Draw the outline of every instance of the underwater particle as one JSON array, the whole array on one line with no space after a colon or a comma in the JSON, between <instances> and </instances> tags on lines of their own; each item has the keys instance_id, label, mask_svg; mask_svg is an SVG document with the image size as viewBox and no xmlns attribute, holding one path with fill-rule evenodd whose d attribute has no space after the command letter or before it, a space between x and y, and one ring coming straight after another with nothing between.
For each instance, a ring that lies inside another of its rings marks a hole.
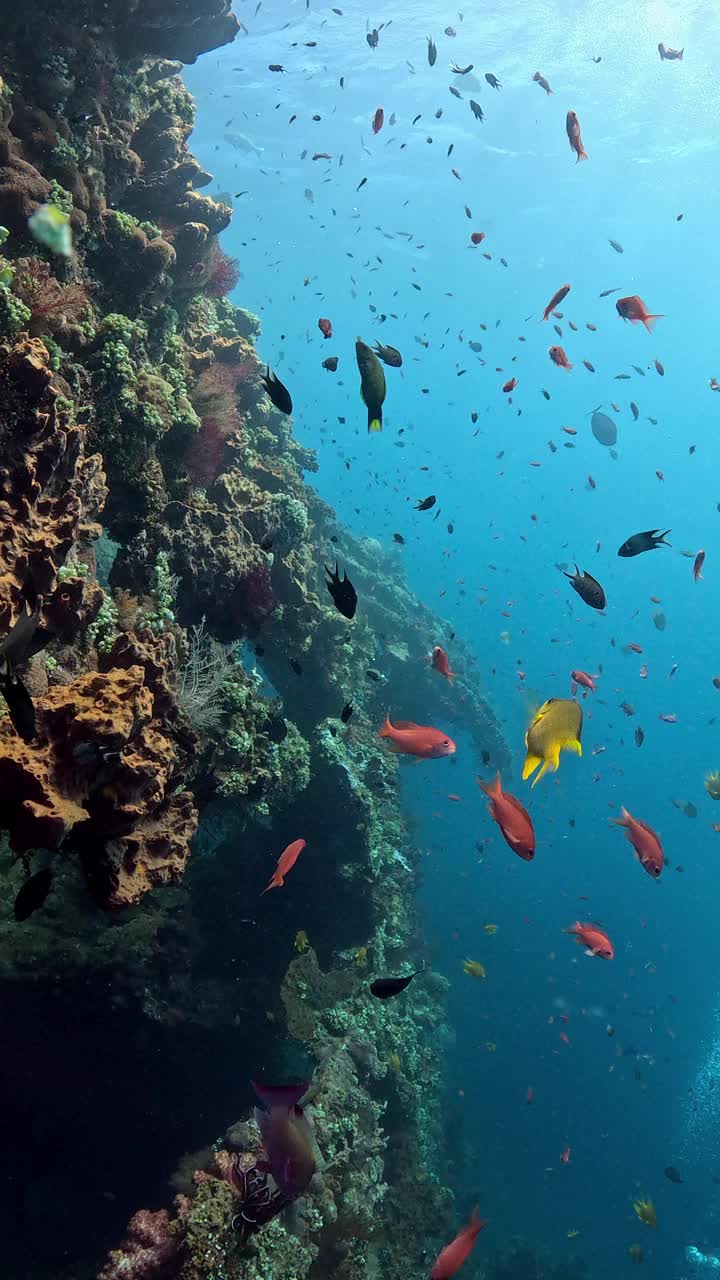
<instances>
[{"instance_id":1,"label":"underwater particle","mask_svg":"<svg viewBox=\"0 0 720 1280\"><path fill-rule=\"evenodd\" d=\"M476 101L471 99L469 104L474 117L482 123L484 119L484 114L480 104Z\"/></svg>"},{"instance_id":2,"label":"underwater particle","mask_svg":"<svg viewBox=\"0 0 720 1280\"><path fill-rule=\"evenodd\" d=\"M614 446L617 440L617 428L613 420L603 413L596 410L592 413L591 426L592 433L596 440L602 445L606 447L610 447Z\"/></svg>"},{"instance_id":3,"label":"underwater particle","mask_svg":"<svg viewBox=\"0 0 720 1280\"><path fill-rule=\"evenodd\" d=\"M340 717L343 724L347 724L351 719L353 712L353 706L351 702L346 702L342 709Z\"/></svg>"},{"instance_id":4,"label":"underwater particle","mask_svg":"<svg viewBox=\"0 0 720 1280\"><path fill-rule=\"evenodd\" d=\"M694 561L692 573L694 581L702 580L703 576L701 571L704 563L706 554L704 550L701 549L697 554Z\"/></svg>"},{"instance_id":5,"label":"underwater particle","mask_svg":"<svg viewBox=\"0 0 720 1280\"><path fill-rule=\"evenodd\" d=\"M545 91L547 95L551 95L553 92L546 78L537 70L532 77L533 82L535 82Z\"/></svg>"},{"instance_id":6,"label":"underwater particle","mask_svg":"<svg viewBox=\"0 0 720 1280\"><path fill-rule=\"evenodd\" d=\"M432 650L431 661L433 669L440 674L452 684L456 674L451 670L448 656L440 646L436 645Z\"/></svg>"},{"instance_id":7,"label":"underwater particle","mask_svg":"<svg viewBox=\"0 0 720 1280\"><path fill-rule=\"evenodd\" d=\"M483 931L486 935L490 936L494 936L498 930L498 926L493 923L486 923L483 927Z\"/></svg>"},{"instance_id":8,"label":"underwater particle","mask_svg":"<svg viewBox=\"0 0 720 1280\"><path fill-rule=\"evenodd\" d=\"M641 1264L644 1260L644 1251L639 1244L633 1244L627 1250L633 1264Z\"/></svg>"},{"instance_id":9,"label":"underwater particle","mask_svg":"<svg viewBox=\"0 0 720 1280\"><path fill-rule=\"evenodd\" d=\"M683 61L684 48L679 50L674 49L667 46L662 42L659 42L657 46L661 61L671 60Z\"/></svg>"},{"instance_id":10,"label":"underwater particle","mask_svg":"<svg viewBox=\"0 0 720 1280\"><path fill-rule=\"evenodd\" d=\"M338 611L346 618L351 621L355 616L358 598L355 590L345 571L341 580L338 570L338 562L336 561L335 570L331 571L326 564L324 568L328 578L326 586Z\"/></svg>"},{"instance_id":11,"label":"underwater particle","mask_svg":"<svg viewBox=\"0 0 720 1280\"><path fill-rule=\"evenodd\" d=\"M641 532L631 536L620 546L617 553L619 557L629 558L658 547L672 545L665 541L672 529L668 529L661 533L659 529L654 529L649 531Z\"/></svg>"},{"instance_id":12,"label":"underwater particle","mask_svg":"<svg viewBox=\"0 0 720 1280\"><path fill-rule=\"evenodd\" d=\"M378 737L390 740L392 751L397 754L405 754L427 759L438 758L455 754L456 746L452 739L441 731L429 726L421 726L409 721L398 721L393 725L386 714L385 723L378 733Z\"/></svg>"},{"instance_id":13,"label":"underwater particle","mask_svg":"<svg viewBox=\"0 0 720 1280\"><path fill-rule=\"evenodd\" d=\"M50 868L42 868L23 883L14 900L13 911L15 920L20 922L27 919L44 904L51 888L53 875Z\"/></svg>"},{"instance_id":14,"label":"underwater particle","mask_svg":"<svg viewBox=\"0 0 720 1280\"><path fill-rule=\"evenodd\" d=\"M474 1248L478 1234L487 1225L487 1221L479 1218L477 1207L474 1207L468 1225L458 1232L455 1238L443 1248L435 1261L431 1270L429 1280L450 1280L464 1263Z\"/></svg>"},{"instance_id":15,"label":"underwater particle","mask_svg":"<svg viewBox=\"0 0 720 1280\"><path fill-rule=\"evenodd\" d=\"M280 856L275 870L265 890L263 890L261 896L270 890L283 885L285 876L292 868L306 845L306 840L298 839L288 845Z\"/></svg>"},{"instance_id":16,"label":"underwater particle","mask_svg":"<svg viewBox=\"0 0 720 1280\"><path fill-rule=\"evenodd\" d=\"M712 799L716 800L720 799L720 772L716 771L710 771L706 776L704 782L704 786L707 793Z\"/></svg>"},{"instance_id":17,"label":"underwater particle","mask_svg":"<svg viewBox=\"0 0 720 1280\"><path fill-rule=\"evenodd\" d=\"M430 495L427 497L417 502L414 509L420 511L424 511L432 509L436 503L437 500L435 495Z\"/></svg>"},{"instance_id":18,"label":"underwater particle","mask_svg":"<svg viewBox=\"0 0 720 1280\"><path fill-rule=\"evenodd\" d=\"M667 1166L664 1170L665 1176L672 1182L676 1184L683 1184L683 1180L678 1170L673 1166Z\"/></svg>"},{"instance_id":19,"label":"underwater particle","mask_svg":"<svg viewBox=\"0 0 720 1280\"><path fill-rule=\"evenodd\" d=\"M431 37L427 37L427 58L428 62L431 67L435 65L437 57L437 49Z\"/></svg>"},{"instance_id":20,"label":"underwater particle","mask_svg":"<svg viewBox=\"0 0 720 1280\"><path fill-rule=\"evenodd\" d=\"M318 318L318 327L326 340L332 337L332 323L330 319L324 317Z\"/></svg>"},{"instance_id":21,"label":"underwater particle","mask_svg":"<svg viewBox=\"0 0 720 1280\"><path fill-rule=\"evenodd\" d=\"M560 751L569 750L582 757L581 737L583 718L582 709L576 701L571 699L548 699L539 709L527 730L525 737L527 753L522 775L524 781L541 765L540 771L533 780L533 788L547 771L554 772L558 769Z\"/></svg>"},{"instance_id":22,"label":"underwater particle","mask_svg":"<svg viewBox=\"0 0 720 1280\"><path fill-rule=\"evenodd\" d=\"M337 370L339 359L337 356L331 356L322 361L322 368L333 373Z\"/></svg>"},{"instance_id":23,"label":"underwater particle","mask_svg":"<svg viewBox=\"0 0 720 1280\"><path fill-rule=\"evenodd\" d=\"M353 962L358 968L362 968L367 965L368 951L366 946L357 947L353 952Z\"/></svg>"},{"instance_id":24,"label":"underwater particle","mask_svg":"<svg viewBox=\"0 0 720 1280\"><path fill-rule=\"evenodd\" d=\"M563 347L555 345L548 348L548 354L551 360L557 367L565 369L567 371L571 371L573 367L569 361Z\"/></svg>"},{"instance_id":25,"label":"underwater particle","mask_svg":"<svg viewBox=\"0 0 720 1280\"><path fill-rule=\"evenodd\" d=\"M616 309L619 316L625 320L630 320L632 324L642 323L650 333L657 318L664 318L663 314L657 313L652 314L648 312L645 302L636 294L616 300Z\"/></svg>"},{"instance_id":26,"label":"underwater particle","mask_svg":"<svg viewBox=\"0 0 720 1280\"><path fill-rule=\"evenodd\" d=\"M309 941L307 933L303 930L300 930L296 933L293 945L296 951L301 954L308 950L309 946Z\"/></svg>"},{"instance_id":27,"label":"underwater particle","mask_svg":"<svg viewBox=\"0 0 720 1280\"><path fill-rule=\"evenodd\" d=\"M587 954L610 960L614 957L614 947L607 933L596 924L577 921L563 932L574 936L577 943L585 948Z\"/></svg>"},{"instance_id":28,"label":"underwater particle","mask_svg":"<svg viewBox=\"0 0 720 1280\"><path fill-rule=\"evenodd\" d=\"M463 973L476 979L486 979L486 972L481 962L472 959L466 958L463 963Z\"/></svg>"},{"instance_id":29,"label":"underwater particle","mask_svg":"<svg viewBox=\"0 0 720 1280\"><path fill-rule=\"evenodd\" d=\"M270 369L267 364L265 374L261 375L261 381L265 391L275 407L284 414L288 415L292 413L292 400L290 394L284 385Z\"/></svg>"},{"instance_id":30,"label":"underwater particle","mask_svg":"<svg viewBox=\"0 0 720 1280\"><path fill-rule=\"evenodd\" d=\"M614 824L625 828L628 841L632 844L641 866L655 880L659 879L663 868L664 856L661 842L655 831L646 822L634 818L625 808L621 806L621 818L611 820Z\"/></svg>"},{"instance_id":31,"label":"underwater particle","mask_svg":"<svg viewBox=\"0 0 720 1280\"><path fill-rule=\"evenodd\" d=\"M645 1225L652 1228L657 1227L657 1218L656 1209L652 1200L648 1198L642 1198L633 1202L633 1208L640 1221Z\"/></svg>"},{"instance_id":32,"label":"underwater particle","mask_svg":"<svg viewBox=\"0 0 720 1280\"><path fill-rule=\"evenodd\" d=\"M394 346L380 344L376 339L375 348L375 353L387 366L399 368L403 365L403 359L401 354Z\"/></svg>"},{"instance_id":33,"label":"underwater particle","mask_svg":"<svg viewBox=\"0 0 720 1280\"><path fill-rule=\"evenodd\" d=\"M379 999L385 1000L393 997L405 990L414 977L423 970L419 970L405 977L395 978L379 978L374 980L370 985L369 989L372 995Z\"/></svg>"},{"instance_id":34,"label":"underwater particle","mask_svg":"<svg viewBox=\"0 0 720 1280\"><path fill-rule=\"evenodd\" d=\"M544 310L543 321L547 321L550 315L568 294L571 288L570 284L563 284L552 296Z\"/></svg>"},{"instance_id":35,"label":"underwater particle","mask_svg":"<svg viewBox=\"0 0 720 1280\"><path fill-rule=\"evenodd\" d=\"M73 255L73 249L69 215L56 205L49 203L38 208L31 216L28 221L28 228L34 239L55 254L68 257Z\"/></svg>"},{"instance_id":36,"label":"underwater particle","mask_svg":"<svg viewBox=\"0 0 720 1280\"><path fill-rule=\"evenodd\" d=\"M603 610L606 606L606 598L604 590L599 582L586 571L580 572L576 563L574 575L563 570L564 575L569 579L574 589L583 601L595 610Z\"/></svg>"},{"instance_id":37,"label":"underwater particle","mask_svg":"<svg viewBox=\"0 0 720 1280\"><path fill-rule=\"evenodd\" d=\"M583 159L589 158L584 148L579 121L577 115L574 110L568 110L566 117L566 131L570 147L576 154L576 163Z\"/></svg>"},{"instance_id":38,"label":"underwater particle","mask_svg":"<svg viewBox=\"0 0 720 1280\"><path fill-rule=\"evenodd\" d=\"M385 400L387 387L384 372L380 361L374 351L358 337L355 344L356 359L361 381L360 388L361 398L368 410L368 433L382 432L382 407Z\"/></svg>"},{"instance_id":39,"label":"underwater particle","mask_svg":"<svg viewBox=\"0 0 720 1280\"><path fill-rule=\"evenodd\" d=\"M489 798L488 810L498 826L505 841L514 852L525 861L531 861L535 854L535 834L531 818L522 804L510 793L503 792L500 771L492 783L477 779L479 786Z\"/></svg>"}]
</instances>

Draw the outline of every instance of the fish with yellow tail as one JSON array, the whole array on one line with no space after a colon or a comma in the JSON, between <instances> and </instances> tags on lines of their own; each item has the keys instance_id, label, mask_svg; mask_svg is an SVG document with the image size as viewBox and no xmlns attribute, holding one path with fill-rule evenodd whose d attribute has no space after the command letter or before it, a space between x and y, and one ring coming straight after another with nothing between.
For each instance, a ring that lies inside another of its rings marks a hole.
<instances>
[{"instance_id":1,"label":"fish with yellow tail","mask_svg":"<svg viewBox=\"0 0 720 1280\"><path fill-rule=\"evenodd\" d=\"M368 410L368 433L382 432L382 408L386 395L386 381L383 367L374 351L358 337L355 346L357 363L361 380L361 397Z\"/></svg>"},{"instance_id":2,"label":"fish with yellow tail","mask_svg":"<svg viewBox=\"0 0 720 1280\"><path fill-rule=\"evenodd\" d=\"M558 769L560 752L566 749L582 756L581 736L583 717L582 709L574 699L559 699L551 698L542 704L528 728L525 737L527 753L522 775L524 781L541 766L532 783L533 787L546 772L554 772Z\"/></svg>"}]
</instances>

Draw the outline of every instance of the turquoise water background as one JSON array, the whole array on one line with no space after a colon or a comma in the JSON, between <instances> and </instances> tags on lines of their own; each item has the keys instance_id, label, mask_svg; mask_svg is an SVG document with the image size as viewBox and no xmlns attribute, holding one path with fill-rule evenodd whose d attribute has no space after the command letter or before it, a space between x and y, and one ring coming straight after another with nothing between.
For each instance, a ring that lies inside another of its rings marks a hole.
<instances>
[{"instance_id":1,"label":"turquoise water background","mask_svg":"<svg viewBox=\"0 0 720 1280\"><path fill-rule=\"evenodd\" d=\"M720 1246L715 1175L720 1175L713 1069L703 1070L718 1037L717 905L720 809L702 789L705 772L718 766L717 634L718 424L720 401L707 384L720 370L718 351L718 152L720 16L709 4L522 2L457 9L398 5L371 15L354 0L332 8L264 2L237 6L249 33L186 72L200 109L192 147L216 178L209 191L243 192L223 242L244 273L233 300L262 316L259 349L293 393L296 435L319 452L318 488L346 524L402 557L413 590L453 624L477 656L482 688L502 720L515 765L505 783L531 810L539 842L534 864L521 863L501 840L473 778L481 766L459 734L459 755L403 772L425 862L424 904L432 961L451 980L448 1122L457 1143L456 1190L493 1220L482 1248L521 1234L563 1258L577 1252L598 1276L632 1270L627 1247L639 1241L654 1276L681 1277L686 1244ZM524 732L534 703L570 693L570 669L601 670L597 691L585 700L584 759L564 756L559 773L532 790L520 780ZM402 371L389 369L384 434L368 437L354 357L355 336L392 343L405 355ZM660 831L669 863L658 885L643 873L622 833L608 824L621 804ZM562 931L577 918L602 920L616 944L613 963L587 958ZM602 581L609 601L605 617L587 610L556 567L576 561ZM618 560L617 546L638 530L671 527L672 550ZM638 293L661 318L653 334L618 319L615 299ZM591 436L589 414L600 405L619 426L616 459ZM560 337L538 319L554 291L568 282ZM577 165L564 131L567 109L577 111L589 160ZM659 1214L655 1233L638 1223L631 1205L638 1193L653 1197ZM559 340L575 368L569 374L551 365L546 348ZM461 972L466 955L482 960L488 979L476 983ZM708 553L703 582L693 582L691 558L701 546ZM686 50L683 62L660 62L657 42ZM365 39L368 20L387 23L373 52ZM434 492L442 515L412 508ZM450 74L451 61L475 66L467 78ZM686 1182L674 1186L662 1172L676 1164ZM500 388L511 375L519 380L510 404ZM551 82L550 98L531 79L537 69ZM371 120L382 104L386 125L373 137ZM437 42L437 64L426 63L427 35ZM330 353L341 359L335 376L320 367ZM329 342L317 330L320 315L334 323ZM697 806L694 820L672 805L672 799ZM480 250L469 247L473 229L487 233ZM470 113L471 96L484 108L483 124ZM397 710L423 723L422 706ZM662 633L652 622L658 608L668 621Z\"/></svg>"}]
</instances>

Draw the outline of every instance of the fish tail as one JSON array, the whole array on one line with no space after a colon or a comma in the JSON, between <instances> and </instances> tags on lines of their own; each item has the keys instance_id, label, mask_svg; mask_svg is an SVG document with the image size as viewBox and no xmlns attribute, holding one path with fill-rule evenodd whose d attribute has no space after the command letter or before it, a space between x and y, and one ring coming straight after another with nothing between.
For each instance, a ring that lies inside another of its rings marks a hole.
<instances>
[{"instance_id":1,"label":"fish tail","mask_svg":"<svg viewBox=\"0 0 720 1280\"><path fill-rule=\"evenodd\" d=\"M264 896L265 893L276 887L281 887L284 883L283 877L276 872L271 879L267 887L262 892L260 896Z\"/></svg>"},{"instance_id":2,"label":"fish tail","mask_svg":"<svg viewBox=\"0 0 720 1280\"><path fill-rule=\"evenodd\" d=\"M684 48L679 51L678 58L678 60L683 60Z\"/></svg>"},{"instance_id":3,"label":"fish tail","mask_svg":"<svg viewBox=\"0 0 720 1280\"><path fill-rule=\"evenodd\" d=\"M502 795L501 774L499 770L494 780L487 781L479 778L477 780L479 786L491 799L500 797Z\"/></svg>"},{"instance_id":4,"label":"fish tail","mask_svg":"<svg viewBox=\"0 0 720 1280\"><path fill-rule=\"evenodd\" d=\"M523 766L522 779L525 780L537 769L541 762L541 757L528 752Z\"/></svg>"},{"instance_id":5,"label":"fish tail","mask_svg":"<svg viewBox=\"0 0 720 1280\"><path fill-rule=\"evenodd\" d=\"M621 814L620 818L611 818L611 822L624 828L628 828L630 824L628 820L630 816L627 810L621 805Z\"/></svg>"},{"instance_id":6,"label":"fish tail","mask_svg":"<svg viewBox=\"0 0 720 1280\"><path fill-rule=\"evenodd\" d=\"M382 410L380 409L374 413L369 408L368 413L368 433L376 433L382 431Z\"/></svg>"},{"instance_id":7,"label":"fish tail","mask_svg":"<svg viewBox=\"0 0 720 1280\"><path fill-rule=\"evenodd\" d=\"M650 314L643 318L643 322L648 332L653 332L656 320L659 318L665 318L663 313L656 314Z\"/></svg>"},{"instance_id":8,"label":"fish tail","mask_svg":"<svg viewBox=\"0 0 720 1280\"><path fill-rule=\"evenodd\" d=\"M653 531L653 536L655 543L665 545L669 547L673 544L667 543L667 537L671 530L670 528L662 533L658 530Z\"/></svg>"},{"instance_id":9,"label":"fish tail","mask_svg":"<svg viewBox=\"0 0 720 1280\"><path fill-rule=\"evenodd\" d=\"M387 711L385 721L381 729L378 733L378 737L383 738L388 738L392 736L392 726L389 719L389 710Z\"/></svg>"},{"instance_id":10,"label":"fish tail","mask_svg":"<svg viewBox=\"0 0 720 1280\"><path fill-rule=\"evenodd\" d=\"M252 1087L259 1099L266 1107L283 1106L290 1108L297 1106L307 1092L310 1082L305 1080L282 1085L268 1085L251 1080Z\"/></svg>"}]
</instances>

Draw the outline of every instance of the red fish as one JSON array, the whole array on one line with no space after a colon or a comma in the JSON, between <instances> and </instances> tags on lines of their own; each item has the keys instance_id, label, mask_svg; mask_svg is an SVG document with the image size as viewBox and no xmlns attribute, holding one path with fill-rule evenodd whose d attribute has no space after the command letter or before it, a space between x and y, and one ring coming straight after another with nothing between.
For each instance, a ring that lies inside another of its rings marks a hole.
<instances>
[{"instance_id":1,"label":"red fish","mask_svg":"<svg viewBox=\"0 0 720 1280\"><path fill-rule=\"evenodd\" d=\"M607 933L597 925L592 923L583 923L577 921L564 932L575 935L578 944L585 947L590 954L606 959L612 959L614 955L614 947Z\"/></svg>"},{"instance_id":2,"label":"red fish","mask_svg":"<svg viewBox=\"0 0 720 1280\"><path fill-rule=\"evenodd\" d=\"M561 346L551 346L548 351L550 358L555 365L568 371L574 367L570 363L564 350Z\"/></svg>"},{"instance_id":3,"label":"red fish","mask_svg":"<svg viewBox=\"0 0 720 1280\"><path fill-rule=\"evenodd\" d=\"M261 895L276 887L281 887L284 883L284 877L294 865L301 852L306 846L306 840L298 839L290 844L281 854L271 880Z\"/></svg>"},{"instance_id":4,"label":"red fish","mask_svg":"<svg viewBox=\"0 0 720 1280\"><path fill-rule=\"evenodd\" d=\"M498 825L505 841L523 860L528 861L533 859L535 852L535 833L530 815L516 797L502 791L501 776L499 772L494 782L488 782L478 779L478 784L489 797L489 812Z\"/></svg>"},{"instance_id":5,"label":"red fish","mask_svg":"<svg viewBox=\"0 0 720 1280\"><path fill-rule=\"evenodd\" d=\"M706 554L704 550L700 550L696 555L693 566L693 577L695 582L702 578L703 576L701 571L704 563Z\"/></svg>"},{"instance_id":6,"label":"red fish","mask_svg":"<svg viewBox=\"0 0 720 1280\"><path fill-rule=\"evenodd\" d=\"M563 1151L560 1156L560 1161L564 1164L569 1164L571 1153L571 1147L567 1146Z\"/></svg>"},{"instance_id":7,"label":"red fish","mask_svg":"<svg viewBox=\"0 0 720 1280\"><path fill-rule=\"evenodd\" d=\"M384 112L382 107L378 107L374 115L372 127L373 129L373 133L376 134L380 131L384 123Z\"/></svg>"},{"instance_id":8,"label":"red fish","mask_svg":"<svg viewBox=\"0 0 720 1280\"><path fill-rule=\"evenodd\" d=\"M268 1085L252 1081L253 1087L258 1097L269 1110L255 1109L254 1117L260 1129L264 1149L273 1178L284 1195L291 1199L296 1198L307 1188L315 1171L314 1141L310 1122L299 1104L309 1087L309 1080L285 1085Z\"/></svg>"},{"instance_id":9,"label":"red fish","mask_svg":"<svg viewBox=\"0 0 720 1280\"><path fill-rule=\"evenodd\" d=\"M574 111L571 110L567 112L566 121L566 131L571 149L576 153L576 163L583 159L587 159L588 157L584 149L578 117Z\"/></svg>"},{"instance_id":10,"label":"red fish","mask_svg":"<svg viewBox=\"0 0 720 1280\"><path fill-rule=\"evenodd\" d=\"M429 1280L450 1280L457 1272L473 1250L478 1233L487 1225L487 1221L479 1218L477 1207L474 1207L469 1224L458 1233L454 1240L441 1251L432 1267Z\"/></svg>"},{"instance_id":11,"label":"red fish","mask_svg":"<svg viewBox=\"0 0 720 1280\"><path fill-rule=\"evenodd\" d=\"M486 233L477 231L472 233L470 238L473 245L478 246L486 237Z\"/></svg>"},{"instance_id":12,"label":"red fish","mask_svg":"<svg viewBox=\"0 0 720 1280\"><path fill-rule=\"evenodd\" d=\"M658 879L662 871L664 860L663 848L659 838L652 828L641 820L636 819L623 807L621 811L621 818L611 820L617 825L625 827L627 838L634 848L638 859L644 870L654 879Z\"/></svg>"},{"instance_id":13,"label":"red fish","mask_svg":"<svg viewBox=\"0 0 720 1280\"><path fill-rule=\"evenodd\" d=\"M448 657L444 650L439 646L435 646L432 651L431 660L433 668L443 676L452 684L456 673L451 671Z\"/></svg>"},{"instance_id":14,"label":"red fish","mask_svg":"<svg viewBox=\"0 0 720 1280\"><path fill-rule=\"evenodd\" d=\"M326 340L332 337L332 323L330 319L324 318L320 318L318 321L318 327Z\"/></svg>"},{"instance_id":15,"label":"red fish","mask_svg":"<svg viewBox=\"0 0 720 1280\"><path fill-rule=\"evenodd\" d=\"M544 311L543 320L547 321L549 316L568 294L571 287L569 284L565 284L556 291L551 298Z\"/></svg>"},{"instance_id":16,"label":"red fish","mask_svg":"<svg viewBox=\"0 0 720 1280\"><path fill-rule=\"evenodd\" d=\"M573 697L575 695L578 685L582 686L587 691L596 691L596 686L593 677L581 670L574 670L570 672L573 683L572 690Z\"/></svg>"},{"instance_id":17,"label":"red fish","mask_svg":"<svg viewBox=\"0 0 720 1280\"><path fill-rule=\"evenodd\" d=\"M391 749L394 753L411 755L427 759L453 755L456 750L456 744L446 735L432 727L422 726L406 721L397 721L394 725L389 721L389 713L377 737L391 739Z\"/></svg>"},{"instance_id":18,"label":"red fish","mask_svg":"<svg viewBox=\"0 0 720 1280\"><path fill-rule=\"evenodd\" d=\"M650 314L643 300L636 294L616 300L616 309L620 317L633 323L643 323L648 331L651 332L655 321L659 318L664 318L662 314Z\"/></svg>"},{"instance_id":19,"label":"red fish","mask_svg":"<svg viewBox=\"0 0 720 1280\"><path fill-rule=\"evenodd\" d=\"M504 383L502 389L503 393L510 393L514 390L517 385L517 379L514 377Z\"/></svg>"}]
</instances>

